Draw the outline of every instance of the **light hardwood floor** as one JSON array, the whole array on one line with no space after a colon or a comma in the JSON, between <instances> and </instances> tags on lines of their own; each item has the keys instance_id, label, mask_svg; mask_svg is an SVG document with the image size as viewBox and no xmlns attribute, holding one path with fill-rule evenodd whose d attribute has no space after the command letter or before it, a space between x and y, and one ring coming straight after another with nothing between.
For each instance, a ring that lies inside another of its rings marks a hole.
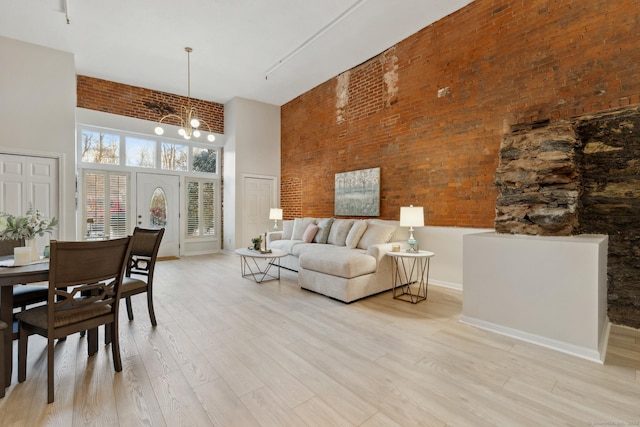
<instances>
[{"instance_id":1,"label":"light hardwood floor","mask_svg":"<svg viewBox=\"0 0 640 427\"><path fill-rule=\"evenodd\" d=\"M193 256L157 263L155 300L158 327L151 329L143 295L134 297L135 320L129 323L121 306L121 339L123 372L114 374L109 347L101 345L97 356L86 357L86 339L75 335L57 344L55 354L56 395L54 404L46 405L46 341L38 336L30 339L27 381L17 385L16 371L6 397L0 400L0 426L289 426L531 426L640 425L640 333L636 330L613 326L606 363L602 365L460 324L461 292L430 285L427 301L414 305L392 299L388 292L348 305L299 289L295 273L283 270L282 280L260 284L241 278L239 259L232 255Z\"/></svg>"}]
</instances>

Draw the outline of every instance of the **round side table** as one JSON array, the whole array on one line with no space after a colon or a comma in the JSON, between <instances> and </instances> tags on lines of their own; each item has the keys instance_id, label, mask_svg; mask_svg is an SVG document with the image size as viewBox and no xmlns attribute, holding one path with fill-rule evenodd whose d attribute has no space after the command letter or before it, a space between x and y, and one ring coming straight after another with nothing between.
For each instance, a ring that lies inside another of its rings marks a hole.
<instances>
[{"instance_id":1,"label":"round side table","mask_svg":"<svg viewBox=\"0 0 640 427\"><path fill-rule=\"evenodd\" d=\"M396 252L388 252L385 254L391 258L392 262L393 298L413 303L413 304L427 299L427 290L430 260L435 254L432 252L421 250L417 252L400 251Z\"/></svg>"}]
</instances>

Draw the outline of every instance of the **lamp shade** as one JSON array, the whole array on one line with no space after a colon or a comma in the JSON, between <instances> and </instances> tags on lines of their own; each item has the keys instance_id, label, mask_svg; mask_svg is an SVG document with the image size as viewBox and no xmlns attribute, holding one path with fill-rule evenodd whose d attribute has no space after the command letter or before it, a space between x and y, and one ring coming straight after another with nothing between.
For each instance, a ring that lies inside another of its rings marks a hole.
<instances>
[{"instance_id":1,"label":"lamp shade","mask_svg":"<svg viewBox=\"0 0 640 427\"><path fill-rule=\"evenodd\" d=\"M423 207L416 207L411 206L407 207L400 207L400 226L407 227L420 227L424 226L424 214Z\"/></svg>"},{"instance_id":2,"label":"lamp shade","mask_svg":"<svg viewBox=\"0 0 640 427\"><path fill-rule=\"evenodd\" d=\"M283 216L283 210L278 208L272 208L270 209L269 218L271 220L282 220Z\"/></svg>"}]
</instances>

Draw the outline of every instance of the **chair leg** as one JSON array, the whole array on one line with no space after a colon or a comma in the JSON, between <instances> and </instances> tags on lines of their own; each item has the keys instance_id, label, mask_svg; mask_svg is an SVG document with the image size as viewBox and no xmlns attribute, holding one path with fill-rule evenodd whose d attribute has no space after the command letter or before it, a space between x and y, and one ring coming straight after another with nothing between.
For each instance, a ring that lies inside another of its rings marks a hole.
<instances>
[{"instance_id":1,"label":"chair leg","mask_svg":"<svg viewBox=\"0 0 640 427\"><path fill-rule=\"evenodd\" d=\"M130 321L134 320L133 312L132 308L131 297L125 297L126 303L128 318Z\"/></svg>"},{"instance_id":2,"label":"chair leg","mask_svg":"<svg viewBox=\"0 0 640 427\"><path fill-rule=\"evenodd\" d=\"M88 356L91 356L98 352L98 328L96 327L91 329L87 331L87 346Z\"/></svg>"},{"instance_id":3,"label":"chair leg","mask_svg":"<svg viewBox=\"0 0 640 427\"><path fill-rule=\"evenodd\" d=\"M0 321L0 356L3 360L0 360L0 398L5 397L5 371L4 350L5 328L7 327L6 323Z\"/></svg>"},{"instance_id":4,"label":"chair leg","mask_svg":"<svg viewBox=\"0 0 640 427\"><path fill-rule=\"evenodd\" d=\"M104 337L104 344L107 345L111 343L111 331L112 327L111 324L105 324Z\"/></svg>"},{"instance_id":5,"label":"chair leg","mask_svg":"<svg viewBox=\"0 0 640 427\"><path fill-rule=\"evenodd\" d=\"M47 369L48 391L48 403L52 403L54 400L54 342L54 338L48 336L47 351ZM26 359L24 363L26 364Z\"/></svg>"},{"instance_id":6,"label":"chair leg","mask_svg":"<svg viewBox=\"0 0 640 427\"><path fill-rule=\"evenodd\" d=\"M112 356L114 365L114 369L117 373L122 371L122 365L120 352L118 332L118 320L116 319L111 325L110 330L111 334Z\"/></svg>"},{"instance_id":7,"label":"chair leg","mask_svg":"<svg viewBox=\"0 0 640 427\"><path fill-rule=\"evenodd\" d=\"M28 340L29 336L28 332L24 328L20 322L19 331L18 354L18 381L21 383L26 380L26 367L28 344Z\"/></svg>"},{"instance_id":8,"label":"chair leg","mask_svg":"<svg viewBox=\"0 0 640 427\"><path fill-rule=\"evenodd\" d=\"M147 292L147 300L149 315L151 322L152 326L157 326L157 323L154 310L152 293L149 289Z\"/></svg>"}]
</instances>

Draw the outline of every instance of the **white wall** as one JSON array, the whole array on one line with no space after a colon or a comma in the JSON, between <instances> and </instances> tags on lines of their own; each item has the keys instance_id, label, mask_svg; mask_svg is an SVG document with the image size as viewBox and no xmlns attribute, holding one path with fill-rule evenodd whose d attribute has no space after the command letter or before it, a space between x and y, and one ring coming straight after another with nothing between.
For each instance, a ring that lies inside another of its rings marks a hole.
<instances>
[{"instance_id":1,"label":"white wall","mask_svg":"<svg viewBox=\"0 0 640 427\"><path fill-rule=\"evenodd\" d=\"M241 241L242 231L242 203L244 196L241 182L243 175L274 176L280 184L280 107L242 98L235 98L225 104L225 134L226 140L224 154L224 249L229 252L245 244Z\"/></svg>"},{"instance_id":2,"label":"white wall","mask_svg":"<svg viewBox=\"0 0 640 427\"><path fill-rule=\"evenodd\" d=\"M0 152L18 154L58 158L60 163L59 240L75 240L76 219L75 198L75 130L76 80L73 54L0 37L0 57L2 61L0 68Z\"/></svg>"},{"instance_id":3,"label":"white wall","mask_svg":"<svg viewBox=\"0 0 640 427\"><path fill-rule=\"evenodd\" d=\"M494 231L490 229L466 228L458 227L446 227L428 226L417 228L414 233L414 237L419 241L419 249L426 250L436 253L430 262L429 283L461 290L463 286L463 236L467 234L471 234L489 231Z\"/></svg>"}]
</instances>

